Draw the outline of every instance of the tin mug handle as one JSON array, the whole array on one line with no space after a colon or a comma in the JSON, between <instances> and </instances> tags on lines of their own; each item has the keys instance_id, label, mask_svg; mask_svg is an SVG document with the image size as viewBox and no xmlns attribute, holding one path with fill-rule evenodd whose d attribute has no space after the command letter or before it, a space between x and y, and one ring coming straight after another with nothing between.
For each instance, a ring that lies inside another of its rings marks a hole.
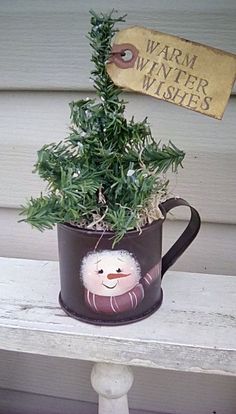
<instances>
[{"instance_id":1,"label":"tin mug handle","mask_svg":"<svg viewBox=\"0 0 236 414\"><path fill-rule=\"evenodd\" d=\"M179 198L171 198L162 203L161 206L167 214L171 209L180 206L186 206L190 208L191 212L191 216L188 224L186 228L179 238L164 256L162 259L162 268L161 277L163 277L168 268L173 265L176 261L183 253L196 237L199 231L201 224L201 220L199 214L196 209L191 206L188 202L183 199Z\"/></svg>"}]
</instances>

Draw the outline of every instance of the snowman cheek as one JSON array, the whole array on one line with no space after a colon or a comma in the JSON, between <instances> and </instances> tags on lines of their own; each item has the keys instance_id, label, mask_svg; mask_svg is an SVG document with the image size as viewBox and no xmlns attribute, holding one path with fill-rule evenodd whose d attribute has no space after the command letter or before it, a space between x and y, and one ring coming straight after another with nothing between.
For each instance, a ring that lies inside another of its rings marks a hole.
<instances>
[{"instance_id":1,"label":"snowman cheek","mask_svg":"<svg viewBox=\"0 0 236 414\"><path fill-rule=\"evenodd\" d=\"M106 275L96 275L95 278L96 278L96 282L94 286L96 286L96 290L99 292L100 290L101 294L103 292L109 291L108 290L104 285L108 284L109 286L110 282L107 278Z\"/></svg>"},{"instance_id":2,"label":"snowman cheek","mask_svg":"<svg viewBox=\"0 0 236 414\"><path fill-rule=\"evenodd\" d=\"M136 284L136 279L134 277L130 276L131 277L126 277L119 280L119 282L117 286L114 290L115 291L120 292L120 294L124 293L133 288Z\"/></svg>"},{"instance_id":3,"label":"snowman cheek","mask_svg":"<svg viewBox=\"0 0 236 414\"><path fill-rule=\"evenodd\" d=\"M126 288L131 286L131 288L134 284L134 281L132 277L132 279L126 278L128 279L122 280L120 287L122 289L126 289Z\"/></svg>"},{"instance_id":4,"label":"snowman cheek","mask_svg":"<svg viewBox=\"0 0 236 414\"><path fill-rule=\"evenodd\" d=\"M88 290L93 291L94 289L96 290L100 290L102 286L102 283L103 279L101 276L94 272L95 273L88 273L86 277L85 277L83 281L84 285Z\"/></svg>"}]
</instances>

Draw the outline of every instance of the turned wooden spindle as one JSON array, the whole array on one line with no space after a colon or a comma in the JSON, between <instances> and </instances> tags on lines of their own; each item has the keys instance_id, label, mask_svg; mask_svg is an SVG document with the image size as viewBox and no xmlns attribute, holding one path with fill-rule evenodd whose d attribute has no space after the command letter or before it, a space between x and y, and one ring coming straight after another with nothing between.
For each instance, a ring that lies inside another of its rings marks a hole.
<instances>
[{"instance_id":1,"label":"turned wooden spindle","mask_svg":"<svg viewBox=\"0 0 236 414\"><path fill-rule=\"evenodd\" d=\"M133 383L133 375L132 371L130 367L124 365L120 365L105 363L96 363L93 367L91 374L91 382L94 389L99 395L98 414L129 414L128 401L127 394L131 387Z\"/></svg>"}]
</instances>

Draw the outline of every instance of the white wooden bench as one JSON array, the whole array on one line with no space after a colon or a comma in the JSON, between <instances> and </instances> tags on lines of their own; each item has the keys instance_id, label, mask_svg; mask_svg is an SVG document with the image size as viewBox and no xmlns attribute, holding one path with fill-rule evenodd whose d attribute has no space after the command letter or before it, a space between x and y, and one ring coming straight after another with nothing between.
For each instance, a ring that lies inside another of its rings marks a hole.
<instances>
[{"instance_id":1,"label":"white wooden bench","mask_svg":"<svg viewBox=\"0 0 236 414\"><path fill-rule=\"evenodd\" d=\"M236 376L236 277L230 276L195 274L169 271L163 280L164 300L161 309L146 320L130 325L118 327L101 327L84 324L66 316L59 306L57 300L59 288L58 262L0 258L0 350L15 351L25 353L94 361L94 365L91 376L92 385L99 395L99 414L128 414L127 393L132 385L133 377L131 366L136 366L219 375Z\"/></svg>"}]
</instances>

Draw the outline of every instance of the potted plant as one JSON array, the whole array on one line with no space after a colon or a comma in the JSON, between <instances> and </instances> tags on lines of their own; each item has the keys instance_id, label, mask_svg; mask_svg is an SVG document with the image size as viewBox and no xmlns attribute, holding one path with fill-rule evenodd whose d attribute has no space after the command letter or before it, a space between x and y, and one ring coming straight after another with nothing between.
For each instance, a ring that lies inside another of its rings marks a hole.
<instances>
[{"instance_id":1,"label":"potted plant","mask_svg":"<svg viewBox=\"0 0 236 414\"><path fill-rule=\"evenodd\" d=\"M126 102L121 98L122 90L113 83L106 71L106 65L112 52L111 40L115 32L115 23L124 21L124 17L115 18L113 13L98 15L92 11L89 38L92 49L92 61L95 67L91 72L97 96L96 100L89 98L70 103L71 115L70 135L62 141L44 146L39 151L35 170L48 184L47 193L29 201L22 209L24 220L40 230L50 229L57 223L60 266L61 288L59 299L61 306L71 316L93 324L123 324L142 319L158 309L162 301L161 279L167 268L175 262L196 236L200 226L200 219L197 211L185 201L179 198L168 199L168 181L164 174L171 169L174 173L182 163L185 154L170 142L166 145L162 145L154 140L146 117L142 122L135 122L134 118L127 120L124 114ZM162 225L169 210L180 205L185 205L191 208L191 219L183 234L165 256L161 259L162 241Z\"/></svg>"}]
</instances>

